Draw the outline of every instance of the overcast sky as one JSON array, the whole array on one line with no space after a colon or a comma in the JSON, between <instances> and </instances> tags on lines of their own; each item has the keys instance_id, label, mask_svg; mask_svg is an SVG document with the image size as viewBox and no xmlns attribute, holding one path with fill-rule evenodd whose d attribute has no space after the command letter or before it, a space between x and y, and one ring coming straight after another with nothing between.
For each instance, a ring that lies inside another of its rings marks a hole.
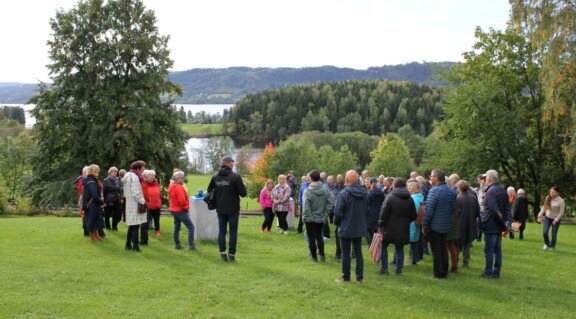
<instances>
[{"instance_id":1,"label":"overcast sky","mask_svg":"<svg viewBox=\"0 0 576 319\"><path fill-rule=\"evenodd\" d=\"M196 68L221 68L233 66L264 67L305 67L329 65L362 69L373 66L392 65L413 62L461 61L463 52L470 50L475 41L474 34L475 27L505 29L509 8L508 0L299 0L283 1L261 0L143 0L146 7L156 12L160 34L172 36L169 45L171 57L175 62L174 72ZM71 0L0 0L0 38L2 42L0 53L0 82L35 83L39 80L51 83L45 65L49 63L46 43L51 36L49 22L58 8L69 10L79 1Z\"/></svg>"}]
</instances>

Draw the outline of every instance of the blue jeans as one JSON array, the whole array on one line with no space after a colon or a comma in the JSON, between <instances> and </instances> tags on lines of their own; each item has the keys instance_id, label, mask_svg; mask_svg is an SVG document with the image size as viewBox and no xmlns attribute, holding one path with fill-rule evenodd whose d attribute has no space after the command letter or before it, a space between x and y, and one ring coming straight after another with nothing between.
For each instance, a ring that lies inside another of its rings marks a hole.
<instances>
[{"instance_id":1,"label":"blue jeans","mask_svg":"<svg viewBox=\"0 0 576 319\"><path fill-rule=\"evenodd\" d=\"M351 246L353 246L353 250L355 255L356 263L356 269L355 269L357 281L363 281L363 267L362 244L362 237L350 238L344 238L340 238L341 243L342 255L342 278L345 282L350 280L351 264Z\"/></svg>"},{"instance_id":2,"label":"blue jeans","mask_svg":"<svg viewBox=\"0 0 576 319\"><path fill-rule=\"evenodd\" d=\"M555 226L551 223L555 220L545 216L543 222L543 235L544 241L547 246L551 248L555 248L556 243L557 239L557 235L560 225L560 221L558 221ZM552 228L552 240L550 243L549 235L549 231L551 226Z\"/></svg>"},{"instance_id":3,"label":"blue jeans","mask_svg":"<svg viewBox=\"0 0 576 319\"><path fill-rule=\"evenodd\" d=\"M399 274L403 271L402 270L404 259L404 245L398 244L393 244L395 248L394 257L394 258L396 265L395 273ZM382 245L382 249L381 266L383 270L388 270L388 251L387 249L390 244L384 240L383 244Z\"/></svg>"},{"instance_id":4,"label":"blue jeans","mask_svg":"<svg viewBox=\"0 0 576 319\"><path fill-rule=\"evenodd\" d=\"M194 237L194 232L195 228L188 214L188 211L183 211L181 212L171 212L174 218L174 242L176 247L180 247L181 243L179 237L179 233L181 228L181 224L184 223L188 230L188 243L190 248L195 248Z\"/></svg>"},{"instance_id":5,"label":"blue jeans","mask_svg":"<svg viewBox=\"0 0 576 319\"><path fill-rule=\"evenodd\" d=\"M237 239L239 219L239 212L231 215L217 214L219 223L219 231L218 240L220 253L226 253L226 241L227 227L229 224L229 230L230 234L229 239L229 247L228 252L231 256L236 254Z\"/></svg>"},{"instance_id":6,"label":"blue jeans","mask_svg":"<svg viewBox=\"0 0 576 319\"><path fill-rule=\"evenodd\" d=\"M484 273L488 275L492 275L499 276L501 270L502 262L502 236L500 233L494 234L486 234L485 232L484 237L485 245L484 249L485 257L486 264Z\"/></svg>"}]
</instances>

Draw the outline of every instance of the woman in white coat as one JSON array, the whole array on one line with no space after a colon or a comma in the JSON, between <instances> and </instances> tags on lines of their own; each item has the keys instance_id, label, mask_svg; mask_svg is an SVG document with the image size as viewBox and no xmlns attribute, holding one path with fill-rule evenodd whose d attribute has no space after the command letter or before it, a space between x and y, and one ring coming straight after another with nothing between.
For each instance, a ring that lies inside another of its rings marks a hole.
<instances>
[{"instance_id":1,"label":"woman in white coat","mask_svg":"<svg viewBox=\"0 0 576 319\"><path fill-rule=\"evenodd\" d=\"M132 163L130 172L127 173L122 180L124 187L124 195L126 202L125 212L126 218L126 223L129 227L128 229L126 245L125 249L140 253L138 238L140 225L147 222L147 213L139 213L138 204L145 204L145 200L142 188L143 177L141 175L145 168L145 162L140 160Z\"/></svg>"}]
</instances>

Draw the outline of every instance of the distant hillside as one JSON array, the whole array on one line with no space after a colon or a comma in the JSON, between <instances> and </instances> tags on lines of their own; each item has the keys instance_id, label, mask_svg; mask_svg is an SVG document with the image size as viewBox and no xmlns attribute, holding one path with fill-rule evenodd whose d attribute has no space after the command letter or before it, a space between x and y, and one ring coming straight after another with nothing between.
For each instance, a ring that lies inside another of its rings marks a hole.
<instances>
[{"instance_id":1,"label":"distant hillside","mask_svg":"<svg viewBox=\"0 0 576 319\"><path fill-rule=\"evenodd\" d=\"M183 90L183 97L176 99L177 103L187 104L222 103L234 103L249 93L255 93L270 89L281 88L299 84L305 84L317 82L336 82L348 80L379 80L408 81L419 84L437 85L442 84L436 81L430 65L414 62L407 64L377 67L372 67L365 70L359 70L348 68L339 68L330 66L299 68L259 68L237 67L214 69L193 69L185 71L173 72L169 75L172 81L181 85ZM5 83L0 83L0 103L24 103L33 95L36 84ZM454 62L441 62L434 64L439 67L448 67Z\"/></svg>"}]
</instances>

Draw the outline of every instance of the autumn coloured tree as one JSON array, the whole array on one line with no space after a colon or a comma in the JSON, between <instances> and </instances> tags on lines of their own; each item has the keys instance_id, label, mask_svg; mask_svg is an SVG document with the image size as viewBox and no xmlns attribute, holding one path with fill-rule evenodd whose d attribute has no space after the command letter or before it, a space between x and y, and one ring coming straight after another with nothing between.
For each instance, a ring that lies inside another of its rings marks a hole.
<instances>
[{"instance_id":1,"label":"autumn coloured tree","mask_svg":"<svg viewBox=\"0 0 576 319\"><path fill-rule=\"evenodd\" d=\"M258 198L261 191L265 184L267 179L272 177L272 174L270 170L270 165L274 162L275 156L275 149L272 143L268 143L266 147L261 154L258 155L256 160L250 168L250 174L247 178L248 182L247 189L248 187L248 196L252 198Z\"/></svg>"}]
</instances>

